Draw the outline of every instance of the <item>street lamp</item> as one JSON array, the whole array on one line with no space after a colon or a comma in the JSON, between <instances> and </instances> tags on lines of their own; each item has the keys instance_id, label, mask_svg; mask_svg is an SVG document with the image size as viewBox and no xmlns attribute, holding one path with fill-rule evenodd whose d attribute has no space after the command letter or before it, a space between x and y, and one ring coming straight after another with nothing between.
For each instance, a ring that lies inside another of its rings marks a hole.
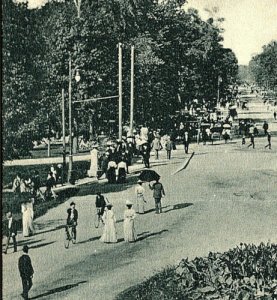
<instances>
[{"instance_id":1,"label":"street lamp","mask_svg":"<svg viewBox=\"0 0 277 300\"><path fill-rule=\"evenodd\" d=\"M70 55L69 62L69 136L69 161L68 178L68 182L70 182L72 181L73 161L73 148L72 129L72 77L75 72L76 72L75 79L77 83L79 82L81 78L79 72L79 71L76 66L72 71L72 64L71 57Z\"/></svg>"}]
</instances>

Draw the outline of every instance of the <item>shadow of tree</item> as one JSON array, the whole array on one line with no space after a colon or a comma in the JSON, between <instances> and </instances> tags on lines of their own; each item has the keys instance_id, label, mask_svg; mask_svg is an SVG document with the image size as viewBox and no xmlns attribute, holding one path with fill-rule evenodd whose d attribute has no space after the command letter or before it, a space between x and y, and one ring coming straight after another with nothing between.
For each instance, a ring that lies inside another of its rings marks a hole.
<instances>
[{"instance_id":1,"label":"shadow of tree","mask_svg":"<svg viewBox=\"0 0 277 300\"><path fill-rule=\"evenodd\" d=\"M173 206L171 209L164 211L164 213L167 213L173 210L182 209L193 205L193 203L182 203L178 204L173 205Z\"/></svg>"},{"instance_id":2,"label":"shadow of tree","mask_svg":"<svg viewBox=\"0 0 277 300\"><path fill-rule=\"evenodd\" d=\"M88 184L81 186L79 191L77 194L77 196L95 195L99 191L104 194L109 193L120 192L126 190L137 183L138 178L137 175L133 174L131 176L130 174L126 180L126 183L118 184L112 184L105 182L97 182Z\"/></svg>"},{"instance_id":3,"label":"shadow of tree","mask_svg":"<svg viewBox=\"0 0 277 300\"><path fill-rule=\"evenodd\" d=\"M56 227L48 230L40 231L35 233L34 235L37 235L35 236L42 234L55 231L65 228L65 225L60 225Z\"/></svg>"},{"instance_id":4,"label":"shadow of tree","mask_svg":"<svg viewBox=\"0 0 277 300\"><path fill-rule=\"evenodd\" d=\"M52 295L58 293L71 289L78 286L79 285L88 282L86 281L82 281L72 284L65 285L57 288L52 289L42 294L35 296L29 299L36 299L41 298L43 297Z\"/></svg>"}]
</instances>

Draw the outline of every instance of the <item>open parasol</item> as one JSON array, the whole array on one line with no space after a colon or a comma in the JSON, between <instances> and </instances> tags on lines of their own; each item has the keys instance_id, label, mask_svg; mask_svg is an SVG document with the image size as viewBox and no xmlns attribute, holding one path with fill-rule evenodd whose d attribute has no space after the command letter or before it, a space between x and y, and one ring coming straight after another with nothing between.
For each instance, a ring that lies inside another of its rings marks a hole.
<instances>
[{"instance_id":1,"label":"open parasol","mask_svg":"<svg viewBox=\"0 0 277 300\"><path fill-rule=\"evenodd\" d=\"M160 179L160 175L153 170L143 170L138 177L140 180L148 182L155 181L159 179Z\"/></svg>"}]
</instances>

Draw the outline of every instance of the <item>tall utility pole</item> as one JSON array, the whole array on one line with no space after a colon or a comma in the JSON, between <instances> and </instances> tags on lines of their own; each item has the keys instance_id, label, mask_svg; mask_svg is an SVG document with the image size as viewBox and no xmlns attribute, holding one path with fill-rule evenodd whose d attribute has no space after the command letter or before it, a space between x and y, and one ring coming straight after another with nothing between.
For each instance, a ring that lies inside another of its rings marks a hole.
<instances>
[{"instance_id":1,"label":"tall utility pole","mask_svg":"<svg viewBox=\"0 0 277 300\"><path fill-rule=\"evenodd\" d=\"M66 164L66 151L65 134L65 102L64 89L62 89L62 132L63 150L63 165L62 184L64 180L64 176Z\"/></svg>"},{"instance_id":2,"label":"tall utility pole","mask_svg":"<svg viewBox=\"0 0 277 300\"><path fill-rule=\"evenodd\" d=\"M123 139L122 138L122 45L120 42L118 45L118 61L119 73L118 77L119 81L119 117L119 130L118 134L119 136L119 140Z\"/></svg>"},{"instance_id":3,"label":"tall utility pole","mask_svg":"<svg viewBox=\"0 0 277 300\"><path fill-rule=\"evenodd\" d=\"M133 135L133 131L134 115L134 46L131 46L131 81L130 98L130 131Z\"/></svg>"},{"instance_id":4,"label":"tall utility pole","mask_svg":"<svg viewBox=\"0 0 277 300\"><path fill-rule=\"evenodd\" d=\"M73 160L72 141L72 70L71 55L69 58L69 90L68 88L69 94L69 162L68 177L68 181L69 183L72 175L73 164Z\"/></svg>"}]
</instances>

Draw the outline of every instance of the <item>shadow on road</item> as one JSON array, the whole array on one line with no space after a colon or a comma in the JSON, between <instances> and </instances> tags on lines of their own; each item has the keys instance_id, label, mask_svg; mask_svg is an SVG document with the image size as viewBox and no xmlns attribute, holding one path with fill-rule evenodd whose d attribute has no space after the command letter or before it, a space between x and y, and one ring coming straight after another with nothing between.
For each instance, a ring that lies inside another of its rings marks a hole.
<instances>
[{"instance_id":1,"label":"shadow on road","mask_svg":"<svg viewBox=\"0 0 277 300\"><path fill-rule=\"evenodd\" d=\"M140 241L141 241L150 237L159 235L165 232L169 232L168 231L167 229L163 230L162 230L158 232L149 233L141 235L138 237L137 242Z\"/></svg>"},{"instance_id":2,"label":"shadow on road","mask_svg":"<svg viewBox=\"0 0 277 300\"><path fill-rule=\"evenodd\" d=\"M182 209L193 205L193 203L182 203L178 204L173 205L173 206L171 209L164 211L164 213L167 213L173 210Z\"/></svg>"},{"instance_id":3,"label":"shadow on road","mask_svg":"<svg viewBox=\"0 0 277 300\"><path fill-rule=\"evenodd\" d=\"M28 248L33 249L39 248L55 243L55 241L54 241L51 242L38 244L38 245L31 246Z\"/></svg>"},{"instance_id":4,"label":"shadow on road","mask_svg":"<svg viewBox=\"0 0 277 300\"><path fill-rule=\"evenodd\" d=\"M65 228L65 225L60 225L56 227L48 230L37 232L34 234L35 236L46 233L55 231Z\"/></svg>"},{"instance_id":5,"label":"shadow on road","mask_svg":"<svg viewBox=\"0 0 277 300\"><path fill-rule=\"evenodd\" d=\"M84 244L90 242L92 242L96 240L99 240L101 236L97 236L97 237L90 238L90 239L79 242L77 243L80 244Z\"/></svg>"},{"instance_id":6,"label":"shadow on road","mask_svg":"<svg viewBox=\"0 0 277 300\"><path fill-rule=\"evenodd\" d=\"M36 299L41 298L46 296L50 296L50 295L62 292L73 288L79 286L77 285L85 283L88 281L81 281L79 282L74 284L70 284L56 288L50 290L42 294L35 296L31 298L28 299Z\"/></svg>"},{"instance_id":7,"label":"shadow on road","mask_svg":"<svg viewBox=\"0 0 277 300\"><path fill-rule=\"evenodd\" d=\"M77 196L95 195L99 191L104 194L117 192L121 192L128 189L129 188L137 183L138 179L137 175L133 174L135 175L129 175L127 178L126 183L120 184L112 184L105 182L106 183L97 182L99 183L88 184L81 186Z\"/></svg>"}]
</instances>

